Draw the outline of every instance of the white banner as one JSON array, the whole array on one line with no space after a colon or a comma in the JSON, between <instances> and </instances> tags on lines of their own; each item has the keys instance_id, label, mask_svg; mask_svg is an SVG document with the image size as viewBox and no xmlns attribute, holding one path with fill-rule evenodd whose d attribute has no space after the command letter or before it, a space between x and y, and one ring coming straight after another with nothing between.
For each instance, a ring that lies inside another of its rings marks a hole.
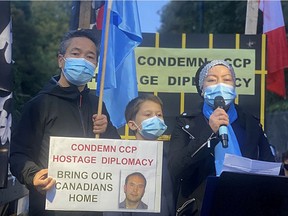
<instances>
[{"instance_id":1,"label":"white banner","mask_svg":"<svg viewBox=\"0 0 288 216\"><path fill-rule=\"evenodd\" d=\"M46 210L52 210L85 211L107 211L136 212L160 212L161 191L162 169L162 159L163 143L158 141L121 140L57 137L51 137L50 142L49 163L48 167L49 175L56 179L56 186L46 194ZM146 178L146 182L145 192L141 201L149 207L146 209L129 209L119 208L119 204L125 200L124 186L126 177L135 172L140 173Z\"/></svg>"}]
</instances>

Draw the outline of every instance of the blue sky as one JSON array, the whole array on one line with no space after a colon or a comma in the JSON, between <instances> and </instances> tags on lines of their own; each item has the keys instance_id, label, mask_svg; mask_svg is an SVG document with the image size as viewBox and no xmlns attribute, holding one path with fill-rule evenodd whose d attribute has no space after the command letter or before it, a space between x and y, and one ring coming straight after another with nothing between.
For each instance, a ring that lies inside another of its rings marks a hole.
<instances>
[{"instance_id":1,"label":"blue sky","mask_svg":"<svg viewBox=\"0 0 288 216\"><path fill-rule=\"evenodd\" d=\"M140 19L141 28L142 32L153 33L155 33L160 26L161 25L160 21L160 17L157 13L160 9L170 1L168 0L160 0L156 1L152 0L139 0L137 2L138 4L138 8Z\"/></svg>"}]
</instances>

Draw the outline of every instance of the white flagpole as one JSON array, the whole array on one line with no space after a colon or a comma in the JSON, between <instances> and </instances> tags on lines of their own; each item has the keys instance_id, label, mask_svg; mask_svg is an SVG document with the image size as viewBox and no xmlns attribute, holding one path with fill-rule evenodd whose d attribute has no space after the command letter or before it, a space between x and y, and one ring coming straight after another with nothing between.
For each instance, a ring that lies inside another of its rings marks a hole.
<instances>
[{"instance_id":1,"label":"white flagpole","mask_svg":"<svg viewBox=\"0 0 288 216\"><path fill-rule=\"evenodd\" d=\"M247 3L246 21L245 28L245 34L255 34L257 33L257 29L258 13L258 0L248 0Z\"/></svg>"}]
</instances>

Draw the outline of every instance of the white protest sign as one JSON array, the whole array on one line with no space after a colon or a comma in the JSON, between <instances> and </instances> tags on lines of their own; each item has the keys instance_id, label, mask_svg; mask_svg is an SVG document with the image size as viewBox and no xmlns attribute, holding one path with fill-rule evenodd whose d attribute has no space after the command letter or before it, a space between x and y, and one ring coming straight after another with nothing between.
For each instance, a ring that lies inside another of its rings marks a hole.
<instances>
[{"instance_id":1,"label":"white protest sign","mask_svg":"<svg viewBox=\"0 0 288 216\"><path fill-rule=\"evenodd\" d=\"M163 143L159 141L121 140L84 138L51 137L50 142L49 163L48 165L49 175L56 179L56 186L46 194L46 210L52 210L79 211L119 211L160 212L161 191L162 169L162 159ZM125 179L130 173L139 172L145 177L147 182L144 195L141 201L148 205L148 209L119 209L119 205L125 198L124 189Z\"/></svg>"}]
</instances>

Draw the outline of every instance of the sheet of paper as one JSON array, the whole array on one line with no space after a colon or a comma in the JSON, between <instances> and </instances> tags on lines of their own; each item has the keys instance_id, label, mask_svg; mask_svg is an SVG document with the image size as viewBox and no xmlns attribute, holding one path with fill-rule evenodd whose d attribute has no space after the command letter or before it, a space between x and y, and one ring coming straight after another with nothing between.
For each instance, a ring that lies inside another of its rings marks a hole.
<instances>
[{"instance_id":1,"label":"sheet of paper","mask_svg":"<svg viewBox=\"0 0 288 216\"><path fill-rule=\"evenodd\" d=\"M225 171L231 172L250 173L258 174L275 175L279 175L281 164L282 163L272 162L268 162L256 160L254 160L247 158L230 154L226 154L224 160L222 172Z\"/></svg>"}]
</instances>

